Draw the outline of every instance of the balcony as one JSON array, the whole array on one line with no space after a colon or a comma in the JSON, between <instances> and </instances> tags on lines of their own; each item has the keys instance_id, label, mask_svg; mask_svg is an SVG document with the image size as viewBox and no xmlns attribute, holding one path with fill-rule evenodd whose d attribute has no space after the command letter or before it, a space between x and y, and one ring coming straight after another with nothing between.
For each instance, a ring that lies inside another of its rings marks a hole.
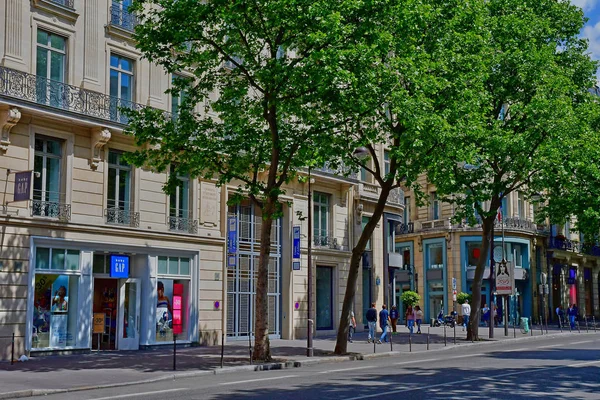
<instances>
[{"instance_id":1,"label":"balcony","mask_svg":"<svg viewBox=\"0 0 600 400\"><path fill-rule=\"evenodd\" d=\"M185 232L192 234L198 234L198 221L186 218L178 217L170 217L168 222L170 231Z\"/></svg>"},{"instance_id":2,"label":"balcony","mask_svg":"<svg viewBox=\"0 0 600 400\"><path fill-rule=\"evenodd\" d=\"M71 205L62 202L54 201L48 201L37 199L33 199L31 207L31 216L53 218L65 222L71 220Z\"/></svg>"},{"instance_id":3,"label":"balcony","mask_svg":"<svg viewBox=\"0 0 600 400\"><path fill-rule=\"evenodd\" d=\"M335 167L328 163L324 163L326 164L321 167L317 167L311 170L316 174L320 175L324 174L329 176L333 176L337 178L344 179L354 180L358 179L358 173L351 171L349 167L342 165Z\"/></svg>"},{"instance_id":4,"label":"balcony","mask_svg":"<svg viewBox=\"0 0 600 400\"><path fill-rule=\"evenodd\" d=\"M70 9L74 9L74 0L47 0L48 2L56 4Z\"/></svg>"},{"instance_id":5,"label":"balcony","mask_svg":"<svg viewBox=\"0 0 600 400\"><path fill-rule=\"evenodd\" d=\"M47 79L5 67L0 67L0 98L16 99L25 106L29 105L63 111L81 116L86 116L94 120L99 120L104 124L109 121L121 128L128 124L128 118L122 113L122 109L141 110L147 106L140 104L59 82ZM165 118L170 118L169 113L164 112Z\"/></svg>"},{"instance_id":6,"label":"balcony","mask_svg":"<svg viewBox=\"0 0 600 400\"><path fill-rule=\"evenodd\" d=\"M494 230L499 231L503 226L505 230L518 231L522 231L530 233L546 235L548 232L548 227L543 224L538 224L528 219L517 217L508 217L500 221L494 218ZM478 215L475 224L469 224L465 222L456 226L456 228L462 228L468 230L480 230L482 227L482 219Z\"/></svg>"},{"instance_id":7,"label":"balcony","mask_svg":"<svg viewBox=\"0 0 600 400\"><path fill-rule=\"evenodd\" d=\"M67 20L72 23L76 21L79 16L77 12L74 7L74 0L32 0L32 4L33 6L45 11L56 17L63 18Z\"/></svg>"},{"instance_id":8,"label":"balcony","mask_svg":"<svg viewBox=\"0 0 600 400\"><path fill-rule=\"evenodd\" d=\"M394 188L396 189L392 189L388 197L387 202L390 205L401 207L405 206L404 205L404 191L399 188Z\"/></svg>"},{"instance_id":9,"label":"balcony","mask_svg":"<svg viewBox=\"0 0 600 400\"><path fill-rule=\"evenodd\" d=\"M395 225L395 234L397 235L410 234L414 233L414 225L413 221L408 223L400 223Z\"/></svg>"},{"instance_id":10,"label":"balcony","mask_svg":"<svg viewBox=\"0 0 600 400\"><path fill-rule=\"evenodd\" d=\"M440 219L425 221L421 223L421 228L423 231L434 230L449 230L453 227L451 223L450 218L443 218L445 219Z\"/></svg>"},{"instance_id":11,"label":"balcony","mask_svg":"<svg viewBox=\"0 0 600 400\"><path fill-rule=\"evenodd\" d=\"M585 243L581 243L577 241L570 240L563 237L557 236L559 237L548 237L548 248L553 249L571 252L578 254L585 254L600 257L600 246Z\"/></svg>"},{"instance_id":12,"label":"balcony","mask_svg":"<svg viewBox=\"0 0 600 400\"><path fill-rule=\"evenodd\" d=\"M138 19L136 15L128 11L126 7L119 3L113 3L110 8L110 25L115 26L124 30L131 32L133 32L135 27L138 23Z\"/></svg>"},{"instance_id":13,"label":"balcony","mask_svg":"<svg viewBox=\"0 0 600 400\"><path fill-rule=\"evenodd\" d=\"M138 228L140 220L140 216L139 212L135 212L132 210L128 210L120 208L109 208L105 210L106 223L109 224L128 226Z\"/></svg>"},{"instance_id":14,"label":"balcony","mask_svg":"<svg viewBox=\"0 0 600 400\"><path fill-rule=\"evenodd\" d=\"M347 251L349 249L346 242L340 243L337 238L332 235L334 234L330 232L326 233L321 232L323 233L313 235L313 244L315 248L329 249L338 250L343 250Z\"/></svg>"}]
</instances>

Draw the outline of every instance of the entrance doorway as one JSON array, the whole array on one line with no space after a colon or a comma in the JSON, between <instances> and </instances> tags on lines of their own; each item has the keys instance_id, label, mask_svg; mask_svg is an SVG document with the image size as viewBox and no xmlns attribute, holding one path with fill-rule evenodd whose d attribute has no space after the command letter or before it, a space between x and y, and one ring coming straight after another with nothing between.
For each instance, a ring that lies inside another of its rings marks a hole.
<instances>
[{"instance_id":1,"label":"entrance doorway","mask_svg":"<svg viewBox=\"0 0 600 400\"><path fill-rule=\"evenodd\" d=\"M333 268L327 267L317 266L316 271L316 330L329 330L333 329Z\"/></svg>"},{"instance_id":2,"label":"entrance doorway","mask_svg":"<svg viewBox=\"0 0 600 400\"><path fill-rule=\"evenodd\" d=\"M104 327L104 332L100 335L92 335L92 348L103 350L116 350L117 328L117 313L119 304L118 301L118 279L113 279L94 278L93 309L93 313L103 313L105 322Z\"/></svg>"}]
</instances>

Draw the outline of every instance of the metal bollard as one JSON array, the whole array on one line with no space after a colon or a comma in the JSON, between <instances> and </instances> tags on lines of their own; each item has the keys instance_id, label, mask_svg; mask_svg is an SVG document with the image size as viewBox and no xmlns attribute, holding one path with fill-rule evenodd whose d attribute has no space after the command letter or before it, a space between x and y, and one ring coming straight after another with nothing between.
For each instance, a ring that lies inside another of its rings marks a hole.
<instances>
[{"instance_id":1,"label":"metal bollard","mask_svg":"<svg viewBox=\"0 0 600 400\"><path fill-rule=\"evenodd\" d=\"M578 333L581 333L579 321L577 318L576 322Z\"/></svg>"},{"instance_id":2,"label":"metal bollard","mask_svg":"<svg viewBox=\"0 0 600 400\"><path fill-rule=\"evenodd\" d=\"M530 317L529 321L530 323L530 327L529 325L530 331L530 335L533 336L532 318L533 317Z\"/></svg>"},{"instance_id":3,"label":"metal bollard","mask_svg":"<svg viewBox=\"0 0 600 400\"><path fill-rule=\"evenodd\" d=\"M444 325L444 346L447 346L447 340L446 329L446 325Z\"/></svg>"},{"instance_id":4,"label":"metal bollard","mask_svg":"<svg viewBox=\"0 0 600 400\"><path fill-rule=\"evenodd\" d=\"M253 363L253 354L251 340L251 331L249 331L248 335L249 351L250 361L250 365L254 364Z\"/></svg>"},{"instance_id":5,"label":"metal bollard","mask_svg":"<svg viewBox=\"0 0 600 400\"><path fill-rule=\"evenodd\" d=\"M430 327L428 327L427 340L427 350L429 350L430 338Z\"/></svg>"},{"instance_id":6,"label":"metal bollard","mask_svg":"<svg viewBox=\"0 0 600 400\"><path fill-rule=\"evenodd\" d=\"M593 320L594 332L596 332L596 327L595 316L593 316Z\"/></svg>"},{"instance_id":7,"label":"metal bollard","mask_svg":"<svg viewBox=\"0 0 600 400\"><path fill-rule=\"evenodd\" d=\"M516 338L516 322L513 322L513 337ZM543 326L542 327L543 329Z\"/></svg>"},{"instance_id":8,"label":"metal bollard","mask_svg":"<svg viewBox=\"0 0 600 400\"><path fill-rule=\"evenodd\" d=\"M412 352L412 333L409 333L409 352Z\"/></svg>"},{"instance_id":9,"label":"metal bollard","mask_svg":"<svg viewBox=\"0 0 600 400\"><path fill-rule=\"evenodd\" d=\"M374 330L373 346L373 350L375 354L376 352L376 340L375 338L376 334L376 330Z\"/></svg>"},{"instance_id":10,"label":"metal bollard","mask_svg":"<svg viewBox=\"0 0 600 400\"><path fill-rule=\"evenodd\" d=\"M563 321L561 317L560 318L560 314L558 317L559 327L561 334L563 331Z\"/></svg>"},{"instance_id":11,"label":"metal bollard","mask_svg":"<svg viewBox=\"0 0 600 400\"><path fill-rule=\"evenodd\" d=\"M453 335L454 336L453 341L454 345L456 345L456 323L454 324Z\"/></svg>"},{"instance_id":12,"label":"metal bollard","mask_svg":"<svg viewBox=\"0 0 600 400\"><path fill-rule=\"evenodd\" d=\"M222 337L221 354L221 368L224 368L224 339L225 335L226 334L222 333Z\"/></svg>"},{"instance_id":13,"label":"metal bollard","mask_svg":"<svg viewBox=\"0 0 600 400\"><path fill-rule=\"evenodd\" d=\"M174 342L173 353L173 371L176 371L176 345L177 335L173 335L173 340L174 338L173 344Z\"/></svg>"},{"instance_id":14,"label":"metal bollard","mask_svg":"<svg viewBox=\"0 0 600 400\"><path fill-rule=\"evenodd\" d=\"M15 338L15 334L13 331L12 335L11 350L11 365L13 365L15 360L14 356Z\"/></svg>"},{"instance_id":15,"label":"metal bollard","mask_svg":"<svg viewBox=\"0 0 600 400\"><path fill-rule=\"evenodd\" d=\"M390 351L393 351L393 332L390 332Z\"/></svg>"},{"instance_id":16,"label":"metal bollard","mask_svg":"<svg viewBox=\"0 0 600 400\"><path fill-rule=\"evenodd\" d=\"M544 333L543 328L543 324L541 322L541 316L539 316L539 323L541 331L542 336Z\"/></svg>"}]
</instances>

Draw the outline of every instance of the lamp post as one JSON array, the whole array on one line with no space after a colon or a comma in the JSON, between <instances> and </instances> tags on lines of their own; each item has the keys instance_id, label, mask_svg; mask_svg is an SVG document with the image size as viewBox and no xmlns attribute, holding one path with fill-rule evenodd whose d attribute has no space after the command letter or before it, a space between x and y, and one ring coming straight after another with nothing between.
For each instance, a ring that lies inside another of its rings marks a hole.
<instances>
[{"instance_id":1,"label":"lamp post","mask_svg":"<svg viewBox=\"0 0 600 400\"><path fill-rule=\"evenodd\" d=\"M314 323L312 302L313 296L313 284L312 261L312 239L313 241L312 222L313 214L312 205L311 178L311 168L309 165L308 170L308 236L307 234L308 242L307 247L308 269L308 306L307 313L308 311L307 330L307 357L313 357L314 353L313 344L313 327Z\"/></svg>"}]
</instances>

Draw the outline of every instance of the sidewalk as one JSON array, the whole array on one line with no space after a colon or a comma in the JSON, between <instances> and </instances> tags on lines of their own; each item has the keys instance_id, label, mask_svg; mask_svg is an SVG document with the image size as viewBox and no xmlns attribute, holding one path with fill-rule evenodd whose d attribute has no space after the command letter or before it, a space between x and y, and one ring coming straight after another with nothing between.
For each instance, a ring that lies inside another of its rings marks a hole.
<instances>
[{"instance_id":1,"label":"sidewalk","mask_svg":"<svg viewBox=\"0 0 600 400\"><path fill-rule=\"evenodd\" d=\"M73 355L34 357L26 362L17 362L12 366L9 361L0 363L0 399L46 394L58 391L80 390L105 386L121 386L152 381L167 380L199 375L231 372L240 370L293 368L315 363L344 361L401 354L410 352L427 352L427 326L423 326L423 335L412 334L410 346L407 328L400 326L391 346L389 342L376 346L367 343L365 332L355 334L354 342L348 344L349 355L340 357L332 353L335 346L335 337L314 338L314 358L306 358L306 340L271 340L273 363L250 366L248 341L231 341L224 346L224 368L221 370L221 346L177 348L177 371L173 371L173 347L149 350L131 351L118 351ZM454 330L446 328L446 346L443 327L430 328L430 351L454 348ZM493 341L515 340L512 326L509 330L509 337L504 337L504 328L495 328ZM456 346L474 345L466 340L466 334L461 327L456 327ZM516 338L543 337L538 327L533 331L534 337L522 334L517 328ZM485 341L474 344L479 345L488 340L488 328L481 327L479 336ZM549 334L561 334L556 327L549 327Z\"/></svg>"}]
</instances>

